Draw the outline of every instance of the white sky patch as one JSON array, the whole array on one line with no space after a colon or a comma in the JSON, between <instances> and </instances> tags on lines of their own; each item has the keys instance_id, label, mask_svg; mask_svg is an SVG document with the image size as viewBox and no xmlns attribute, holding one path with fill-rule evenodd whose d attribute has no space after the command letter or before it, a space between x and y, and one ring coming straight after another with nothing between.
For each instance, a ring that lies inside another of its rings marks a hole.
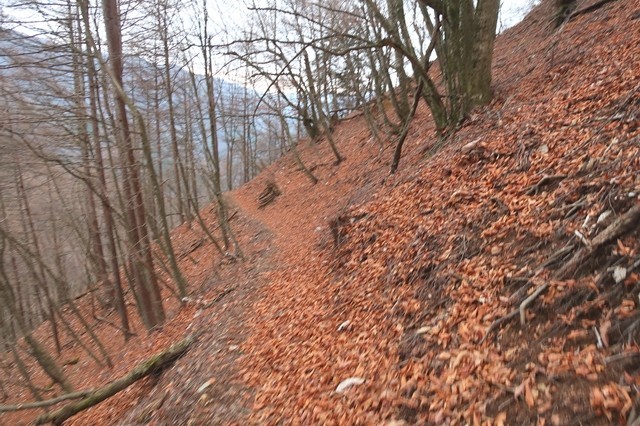
<instances>
[{"instance_id":1,"label":"white sky patch","mask_svg":"<svg viewBox=\"0 0 640 426\"><path fill-rule=\"evenodd\" d=\"M499 33L517 24L530 12L532 8L539 4L540 0L506 0L501 2L501 7L498 25L498 31Z\"/></svg>"},{"instance_id":2,"label":"white sky patch","mask_svg":"<svg viewBox=\"0 0 640 426\"><path fill-rule=\"evenodd\" d=\"M246 28L252 12L248 9L248 5L255 4L255 0L227 0L209 1L197 0L182 9L181 18L184 24L184 31L191 32L197 29L197 22L201 17L197 10L206 4L209 11L210 33L213 44L225 44L237 37L242 38L242 31ZM46 34L55 30L56 23L46 22L47 12L47 7L38 13L30 10L28 3L8 0L0 0L0 15L4 15L15 22L11 27L27 35ZM508 28L519 23L534 6L538 4L540 0L502 0L498 24L498 32L502 32ZM234 81L243 81L242 76L228 75L235 72L226 70L220 70L218 77ZM194 60L195 71L202 74L203 70L196 50ZM228 58L214 58L214 63L224 64ZM0 19L0 24L6 23L4 19ZM214 71L221 69L214 65Z\"/></svg>"}]
</instances>

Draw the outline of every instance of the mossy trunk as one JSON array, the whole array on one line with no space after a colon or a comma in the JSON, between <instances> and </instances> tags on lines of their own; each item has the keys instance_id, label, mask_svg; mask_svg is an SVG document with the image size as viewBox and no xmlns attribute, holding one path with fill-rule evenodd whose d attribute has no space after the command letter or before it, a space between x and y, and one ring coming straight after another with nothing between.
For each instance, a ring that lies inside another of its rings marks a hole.
<instances>
[{"instance_id":1,"label":"mossy trunk","mask_svg":"<svg viewBox=\"0 0 640 426\"><path fill-rule=\"evenodd\" d=\"M118 393L137 381L153 373L161 370L169 364L185 353L195 340L195 336L190 336L173 345L165 351L151 357L139 365L127 375L95 391L82 400L71 403L53 412L42 415L35 420L34 424L39 425L49 423L60 425L66 420L78 413L99 403Z\"/></svg>"}]
</instances>

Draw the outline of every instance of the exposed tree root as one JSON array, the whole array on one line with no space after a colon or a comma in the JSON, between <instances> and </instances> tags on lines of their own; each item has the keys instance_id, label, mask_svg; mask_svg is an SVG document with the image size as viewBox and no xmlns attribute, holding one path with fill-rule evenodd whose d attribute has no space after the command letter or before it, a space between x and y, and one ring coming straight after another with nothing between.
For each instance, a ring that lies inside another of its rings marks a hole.
<instances>
[{"instance_id":1,"label":"exposed tree root","mask_svg":"<svg viewBox=\"0 0 640 426\"><path fill-rule=\"evenodd\" d=\"M538 194L543 187L564 179L568 176L565 175L544 175L537 184L533 185L527 190L526 195L534 195Z\"/></svg>"},{"instance_id":2,"label":"exposed tree root","mask_svg":"<svg viewBox=\"0 0 640 426\"><path fill-rule=\"evenodd\" d=\"M601 248L605 245L610 243L626 233L638 227L640 220L640 203L637 203L626 212L620 216L601 232L586 246L581 248L557 271L552 275L554 279L562 280L570 278L585 261L596 253ZM490 325L480 343L484 342L489 336L503 324L520 314L520 321L522 326L526 325L526 308L549 287L549 283L544 283L537 288L533 293L520 303L519 308L496 320ZM571 245L563 248L554 254L537 269L538 272L566 255L575 246ZM631 265L631 269L634 269L640 265L640 259ZM543 178L536 186L540 185L544 179ZM511 300L517 300L513 296Z\"/></svg>"},{"instance_id":3,"label":"exposed tree root","mask_svg":"<svg viewBox=\"0 0 640 426\"><path fill-rule=\"evenodd\" d=\"M598 250L606 244L612 242L619 237L637 226L640 221L640 203L636 203L633 207L629 209L626 213L619 217L593 239L588 247L584 247L577 251L569 261L559 270L553 276L558 279L566 279L572 276L578 268L581 265Z\"/></svg>"}]
</instances>

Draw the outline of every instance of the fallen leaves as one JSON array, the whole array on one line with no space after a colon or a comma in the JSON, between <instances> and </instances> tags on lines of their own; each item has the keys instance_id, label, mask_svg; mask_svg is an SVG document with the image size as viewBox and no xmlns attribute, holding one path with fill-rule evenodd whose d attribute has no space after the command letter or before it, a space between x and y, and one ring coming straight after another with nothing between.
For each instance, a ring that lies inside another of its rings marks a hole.
<instances>
[{"instance_id":1,"label":"fallen leaves","mask_svg":"<svg viewBox=\"0 0 640 426\"><path fill-rule=\"evenodd\" d=\"M615 383L610 383L604 386L591 389L590 403L596 414L600 415L604 415L611 421L615 419L624 419L631 410L633 406L633 402L629 394L629 388Z\"/></svg>"},{"instance_id":2,"label":"fallen leaves","mask_svg":"<svg viewBox=\"0 0 640 426\"><path fill-rule=\"evenodd\" d=\"M612 21L592 21L585 27L569 26L562 35L583 42L589 61L577 61L572 54L575 44L561 44L555 58L566 58L551 64L545 50L551 40L533 24L524 24L528 37L539 40L533 68L518 62L519 51L499 59L513 68L497 76L497 102L460 131L454 140L421 169L401 171L365 203L340 212L340 242L332 253L318 253L294 240L282 242L283 258L297 266L272 273L268 296L253 308L257 319L255 333L245 347L249 383L257 387L261 410L254 418L258 422L300 419L310 422L408 422L499 424L526 423L535 417L548 424L562 424L573 411L590 407L590 388L576 390L569 400L559 402L558 395L574 381L596 386L609 373L604 359L621 344L614 331L620 320L637 316L637 304L629 299L609 300L601 279L589 273L561 281L551 279L552 272L580 245L575 230L587 241L624 208L612 208L611 198L634 191L640 181L625 171L637 166L638 146L631 142L639 130L595 118L608 115L611 103L640 84L640 75L624 81L599 72L609 63L640 68L640 55L631 47L640 34L624 32ZM335 194L306 191L287 170L279 170L285 183L282 197L314 206L277 211L279 216L260 216L276 230L295 224L298 217L311 218L308 228L296 225L296 234L318 239L322 219L312 211L318 198L334 199ZM548 287L526 307L526 329L514 322L501 324L494 339L483 339L491 322L506 315L543 285ZM338 180L374 180L370 169L360 170L355 152L346 154L348 169L331 171L330 184L335 192L347 191ZM345 377L367 377L366 385L350 387L339 401L332 394ZM629 256L638 248L635 238L616 248L620 256ZM512 276L532 281L515 301L509 297L525 284ZM609 276L622 286L621 269L616 264ZM607 43L587 35L606 31ZM604 44L619 46L601 57ZM428 124L417 124L418 134L427 132ZM320 266L304 260L315 256L321 259ZM516 83L511 73L525 67ZM505 41L509 45L522 50L521 43ZM557 257L537 271L556 252ZM498 115L500 126L491 121Z\"/></svg>"},{"instance_id":3,"label":"fallen leaves","mask_svg":"<svg viewBox=\"0 0 640 426\"><path fill-rule=\"evenodd\" d=\"M312 187L287 157L266 171L280 189L278 201L259 211L254 201L267 179L264 175L232 195L242 213L265 224L274 235L275 265L259 277L268 283L245 317L251 334L243 344L224 344L225 353L242 353L237 379L256 391L249 423L338 424L564 424L583 412L605 421L626 420L637 397L638 376L627 366L638 362L634 327L638 328L638 275L631 268L639 250L637 238L621 238L594 263L565 281L553 281L550 276L580 245L584 245L630 204L638 202L640 154L637 114L622 105L635 105L640 84L640 27L627 25L624 11L640 3L614 2L606 15L584 16L553 35L548 28L548 2L544 2L528 20L498 38L495 60L495 101L468 121L438 154L425 161L420 151L433 132L428 111L419 109L402 171L386 180L386 165L360 117L348 126L337 125L334 136L347 160L339 166L326 165L327 144L299 145L301 157L323 181ZM184 229L177 243L199 262L185 262L186 273L199 283L206 282L215 263L197 234ZM485 340L490 324L507 315L544 285L549 286L525 307L526 328L515 321L502 321ZM227 383L208 375L193 377L189 389L203 395ZM338 216L340 220L333 240L326 225ZM240 297L241 285L237 289L212 307ZM195 306L186 304L184 317L193 322ZM210 314L213 309L200 312L198 320ZM216 400L206 396L201 404Z\"/></svg>"}]
</instances>

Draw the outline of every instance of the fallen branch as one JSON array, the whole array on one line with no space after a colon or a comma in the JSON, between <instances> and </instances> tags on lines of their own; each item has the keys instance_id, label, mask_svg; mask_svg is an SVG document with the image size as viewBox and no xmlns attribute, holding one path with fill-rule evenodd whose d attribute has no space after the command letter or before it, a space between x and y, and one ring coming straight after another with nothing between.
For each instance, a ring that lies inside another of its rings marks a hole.
<instances>
[{"instance_id":1,"label":"fallen branch","mask_svg":"<svg viewBox=\"0 0 640 426\"><path fill-rule=\"evenodd\" d=\"M563 280L571 277L582 264L599 249L606 244L612 242L627 232L636 227L640 219L640 203L636 203L633 207L629 209L626 213L619 217L600 233L590 242L586 243L585 247L579 249L565 265L554 274L555 279ZM520 319L523 326L527 323L525 313L526 307L530 304L543 292L549 287L547 282L540 287L520 305Z\"/></svg>"},{"instance_id":2,"label":"fallen branch","mask_svg":"<svg viewBox=\"0 0 640 426\"><path fill-rule=\"evenodd\" d=\"M619 217L600 233L591 241L589 246L579 249L564 266L553 275L553 279L563 280L568 278L575 273L578 267L604 245L609 243L636 227L640 221L640 203L636 203L633 207L629 209L626 213ZM520 319L522 326L526 325L526 308L548 288L548 282L540 286L529 296L525 300L521 302L519 308L496 320L490 325L480 343L484 342L499 326L520 314ZM575 247L572 244L561 249L555 253L537 269L536 275L548 266L564 256ZM638 266L634 261L634 268Z\"/></svg>"},{"instance_id":3,"label":"fallen branch","mask_svg":"<svg viewBox=\"0 0 640 426\"><path fill-rule=\"evenodd\" d=\"M541 188L545 186L564 179L568 176L567 175L563 175L544 175L537 184L533 185L527 190L526 195L537 195L541 189Z\"/></svg>"},{"instance_id":4,"label":"fallen branch","mask_svg":"<svg viewBox=\"0 0 640 426\"><path fill-rule=\"evenodd\" d=\"M577 10L570 14L568 18L567 17L567 22L583 14L589 13L594 11L600 8L606 4L617 0L600 0L591 5L582 8Z\"/></svg>"},{"instance_id":5,"label":"fallen branch","mask_svg":"<svg viewBox=\"0 0 640 426\"><path fill-rule=\"evenodd\" d=\"M41 401L25 403L20 403L13 405L0 405L0 412L11 412L31 409L51 406L66 400L83 398L90 394L94 392L94 390L85 390L87 391L82 391L65 394L59 396L51 399Z\"/></svg>"},{"instance_id":6,"label":"fallen branch","mask_svg":"<svg viewBox=\"0 0 640 426\"><path fill-rule=\"evenodd\" d=\"M544 291L548 288L548 284L546 283L537 288L534 292L523 301L520 304L518 308L510 312L506 315L499 318L492 322L482 339L480 340L479 344L481 344L496 330L504 323L509 321L516 316L520 315L520 319L522 326L526 325L526 307L530 304Z\"/></svg>"},{"instance_id":7,"label":"fallen branch","mask_svg":"<svg viewBox=\"0 0 640 426\"><path fill-rule=\"evenodd\" d=\"M195 341L195 336L192 335L173 345L166 350L149 358L140 364L128 374L114 381L103 387L92 392L83 399L69 404L51 413L44 414L36 419L34 424L39 425L49 423L56 425L60 425L66 420L78 413L99 403L121 391L137 381L153 373L160 371L165 368L171 363L184 354Z\"/></svg>"},{"instance_id":8,"label":"fallen branch","mask_svg":"<svg viewBox=\"0 0 640 426\"><path fill-rule=\"evenodd\" d=\"M508 314L502 317L497 319L490 325L482 339L480 340L479 344L482 344L491 334L494 331L501 325L519 314L519 309L515 309Z\"/></svg>"},{"instance_id":9,"label":"fallen branch","mask_svg":"<svg viewBox=\"0 0 640 426\"><path fill-rule=\"evenodd\" d=\"M217 303L221 300L226 296L236 290L237 287L234 286L224 290L210 301L209 301L202 306L203 309L207 309Z\"/></svg>"},{"instance_id":10,"label":"fallen branch","mask_svg":"<svg viewBox=\"0 0 640 426\"><path fill-rule=\"evenodd\" d=\"M583 200L585 199L580 199L580 200L566 207L568 211L563 218L568 219L572 217L582 208L586 205L586 201Z\"/></svg>"},{"instance_id":11,"label":"fallen branch","mask_svg":"<svg viewBox=\"0 0 640 426\"><path fill-rule=\"evenodd\" d=\"M177 258L180 260L184 258L195 251L196 250L203 245L205 239L201 238L191 242L187 247L182 250L177 254Z\"/></svg>"},{"instance_id":12,"label":"fallen branch","mask_svg":"<svg viewBox=\"0 0 640 426\"><path fill-rule=\"evenodd\" d=\"M521 300L526 294L533 283L532 283L531 279L527 279L527 280L524 285L523 285L515 292L510 296L509 301L509 302L514 304Z\"/></svg>"},{"instance_id":13,"label":"fallen branch","mask_svg":"<svg viewBox=\"0 0 640 426\"><path fill-rule=\"evenodd\" d=\"M637 226L640 219L640 203L636 203L633 207L629 209L626 213L619 217L593 239L588 247L584 247L577 251L569 261L559 270L554 274L554 278L562 280L571 277L580 266L592 255L603 246L615 240L619 237Z\"/></svg>"},{"instance_id":14,"label":"fallen branch","mask_svg":"<svg viewBox=\"0 0 640 426\"><path fill-rule=\"evenodd\" d=\"M572 251L575 247L575 245L571 244L565 246L550 256L540 267L545 268L553 264L564 257Z\"/></svg>"},{"instance_id":15,"label":"fallen branch","mask_svg":"<svg viewBox=\"0 0 640 426\"><path fill-rule=\"evenodd\" d=\"M522 326L526 326L526 307L530 304L541 294L548 288L548 283L545 283L540 286L528 297L521 303L519 307L520 321Z\"/></svg>"}]
</instances>

